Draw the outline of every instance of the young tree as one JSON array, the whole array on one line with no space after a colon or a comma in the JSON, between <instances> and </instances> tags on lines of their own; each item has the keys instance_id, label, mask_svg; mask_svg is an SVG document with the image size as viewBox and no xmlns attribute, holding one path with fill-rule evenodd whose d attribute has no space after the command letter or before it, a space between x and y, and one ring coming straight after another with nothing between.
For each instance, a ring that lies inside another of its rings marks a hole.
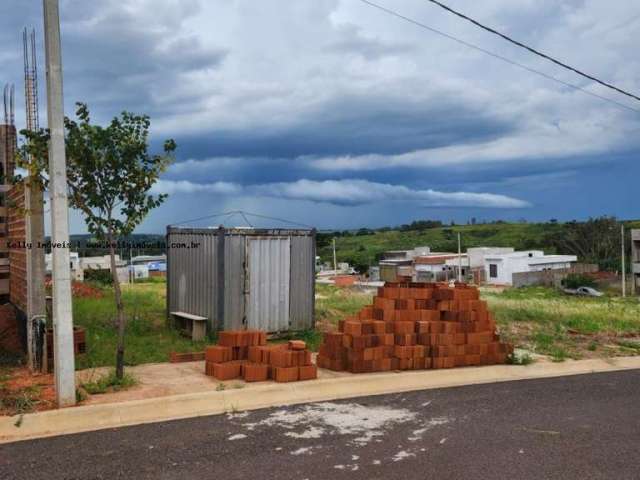
<instances>
[{"instance_id":1,"label":"young tree","mask_svg":"<svg viewBox=\"0 0 640 480\"><path fill-rule=\"evenodd\" d=\"M98 239L108 244L117 315L116 377L122 378L124 373L124 344L126 320L115 260L116 245L119 239L133 232L151 210L163 202L167 195L154 195L150 193L151 188L169 164L176 147L174 140L165 140L163 155L152 155L148 153L149 117L124 112L106 127L91 124L89 111L86 104L77 103L76 120L65 118L68 187L70 206L83 212L88 231ZM31 165L31 169L46 171L46 153L47 131L36 132L24 132L27 142L23 150L27 153L37 153L33 158L43 159L39 166Z\"/></svg>"}]
</instances>

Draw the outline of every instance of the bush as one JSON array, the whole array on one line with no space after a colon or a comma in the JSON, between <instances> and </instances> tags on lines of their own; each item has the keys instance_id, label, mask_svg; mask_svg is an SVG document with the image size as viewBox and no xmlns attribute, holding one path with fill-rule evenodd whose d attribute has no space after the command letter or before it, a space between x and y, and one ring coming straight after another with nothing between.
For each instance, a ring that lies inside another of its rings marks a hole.
<instances>
[{"instance_id":1,"label":"bush","mask_svg":"<svg viewBox=\"0 0 640 480\"><path fill-rule=\"evenodd\" d=\"M571 289L575 289L581 287L589 287L596 288L596 283L594 279L586 275L580 274L569 274L563 282L564 286Z\"/></svg>"},{"instance_id":2,"label":"bush","mask_svg":"<svg viewBox=\"0 0 640 480\"><path fill-rule=\"evenodd\" d=\"M93 282L104 285L113 285L113 280L110 269L87 269L84 273L84 279L89 282Z\"/></svg>"}]
</instances>

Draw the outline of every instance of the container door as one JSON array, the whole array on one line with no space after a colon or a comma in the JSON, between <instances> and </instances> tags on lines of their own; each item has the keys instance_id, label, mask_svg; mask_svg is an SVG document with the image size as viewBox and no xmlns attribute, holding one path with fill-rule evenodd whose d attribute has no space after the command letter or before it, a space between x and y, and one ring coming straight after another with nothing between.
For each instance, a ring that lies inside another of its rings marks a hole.
<instances>
[{"instance_id":1,"label":"container door","mask_svg":"<svg viewBox=\"0 0 640 480\"><path fill-rule=\"evenodd\" d=\"M247 237L246 256L247 254L246 270L248 290L246 294L246 320L247 328L264 330L270 332L285 331L289 329L290 260L290 239L286 237Z\"/></svg>"}]
</instances>

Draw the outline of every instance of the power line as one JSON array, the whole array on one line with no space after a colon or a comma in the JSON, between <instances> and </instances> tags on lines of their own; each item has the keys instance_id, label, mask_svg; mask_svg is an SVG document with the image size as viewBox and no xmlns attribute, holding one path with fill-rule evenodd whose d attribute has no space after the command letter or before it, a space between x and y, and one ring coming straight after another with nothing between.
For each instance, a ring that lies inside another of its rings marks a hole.
<instances>
[{"instance_id":1,"label":"power line","mask_svg":"<svg viewBox=\"0 0 640 480\"><path fill-rule=\"evenodd\" d=\"M604 101L611 103L619 107L632 111L640 114L640 110L587 90L581 87L535 69L483 48L436 29L425 24L375 3L368 0L358 0L363 3L424 29L470 48L488 55L512 65L545 78Z\"/></svg>"},{"instance_id":2,"label":"power line","mask_svg":"<svg viewBox=\"0 0 640 480\"><path fill-rule=\"evenodd\" d=\"M240 215L248 225L252 228L254 227L247 218L247 216L276 221L292 225L313 229L314 227L309 225L276 217L272 217L239 210L233 210L227 212L217 213L200 217L182 221L176 223L172 223L171 226L177 226L218 217L225 217L225 221L230 221L235 215Z\"/></svg>"},{"instance_id":3,"label":"power line","mask_svg":"<svg viewBox=\"0 0 640 480\"><path fill-rule=\"evenodd\" d=\"M554 63L555 64L606 87L625 95L640 101L640 97L626 91L575 68L531 47L508 36L496 30L481 23L466 15L453 9L437 0L426 0L459 17L493 34L498 36L511 43L530 52Z\"/></svg>"}]
</instances>

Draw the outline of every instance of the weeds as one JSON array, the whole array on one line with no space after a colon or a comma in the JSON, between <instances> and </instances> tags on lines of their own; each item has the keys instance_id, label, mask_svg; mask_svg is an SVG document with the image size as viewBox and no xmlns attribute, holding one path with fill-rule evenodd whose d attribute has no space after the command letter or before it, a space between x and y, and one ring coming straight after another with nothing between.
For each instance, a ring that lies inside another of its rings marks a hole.
<instances>
[{"instance_id":1,"label":"weeds","mask_svg":"<svg viewBox=\"0 0 640 480\"><path fill-rule=\"evenodd\" d=\"M509 355L507 359L507 363L513 365L528 365L534 362L533 357L529 353L525 352L523 353L519 352L515 352Z\"/></svg>"},{"instance_id":2,"label":"weeds","mask_svg":"<svg viewBox=\"0 0 640 480\"><path fill-rule=\"evenodd\" d=\"M40 387L35 386L31 386L20 389L16 391L10 391L3 383L0 387L0 411L9 415L19 415L32 412L34 411L39 402Z\"/></svg>"},{"instance_id":3,"label":"weeds","mask_svg":"<svg viewBox=\"0 0 640 480\"><path fill-rule=\"evenodd\" d=\"M100 394L128 389L136 384L136 380L132 375L125 373L122 379L117 378L115 370L94 381L87 382L82 385L82 389L89 394Z\"/></svg>"}]
</instances>

